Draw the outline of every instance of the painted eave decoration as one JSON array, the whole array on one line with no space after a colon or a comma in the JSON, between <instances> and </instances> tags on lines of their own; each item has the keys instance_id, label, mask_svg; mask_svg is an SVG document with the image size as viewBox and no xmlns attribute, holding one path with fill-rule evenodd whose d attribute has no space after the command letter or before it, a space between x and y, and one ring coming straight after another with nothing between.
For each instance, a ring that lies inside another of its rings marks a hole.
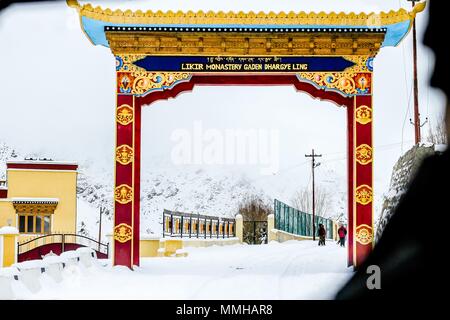
<instances>
[{"instance_id":1,"label":"painted eave decoration","mask_svg":"<svg viewBox=\"0 0 450 320\"><path fill-rule=\"evenodd\" d=\"M372 32L378 29L385 29L386 35L382 46L397 46L410 30L414 19L417 13L422 12L425 8L427 2L420 2L410 11L403 9L396 11L373 13L329 13L321 12L317 13L295 12L283 13L245 12L205 12L201 11L195 12L168 11L164 12L120 10L104 9L98 6L94 8L91 4L80 5L77 0L67 0L68 5L79 12L82 29L93 44L109 47L105 32L105 27L126 27L129 32L144 30L138 28L162 28L161 31L167 31L171 28L189 28L184 31L190 31L193 27L195 32L197 28L215 28L227 29L231 28L236 32L242 32L244 27L250 31L295 32L299 29L326 32Z\"/></svg>"}]
</instances>

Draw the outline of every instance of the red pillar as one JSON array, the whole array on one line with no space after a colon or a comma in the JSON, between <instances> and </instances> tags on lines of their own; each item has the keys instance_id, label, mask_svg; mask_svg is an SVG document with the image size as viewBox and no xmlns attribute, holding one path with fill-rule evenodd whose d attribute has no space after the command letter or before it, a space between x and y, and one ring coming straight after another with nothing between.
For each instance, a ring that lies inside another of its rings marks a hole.
<instances>
[{"instance_id":1,"label":"red pillar","mask_svg":"<svg viewBox=\"0 0 450 320\"><path fill-rule=\"evenodd\" d=\"M141 180L140 173L141 137L141 113L142 107L137 101L135 98L135 103L134 110L135 108L134 133L134 208L133 216L134 220L134 229L133 236L134 234L133 253L133 261L134 265L139 266L140 264L140 253L139 249L140 239L140 178Z\"/></svg>"},{"instance_id":2,"label":"red pillar","mask_svg":"<svg viewBox=\"0 0 450 320\"><path fill-rule=\"evenodd\" d=\"M116 141L115 164L114 214L114 256L113 265L123 265L132 268L133 258L133 226L134 222L132 213L133 209L133 156L132 158L134 139L134 97L131 95L123 95L119 94L117 97L116 122Z\"/></svg>"},{"instance_id":3,"label":"red pillar","mask_svg":"<svg viewBox=\"0 0 450 320\"><path fill-rule=\"evenodd\" d=\"M352 267L353 263L354 237L353 230L354 201L354 135L354 105L350 106L347 106L347 128L348 142L347 146L348 156L348 167L347 171L348 177L348 207L347 232L348 236L347 247L347 265Z\"/></svg>"},{"instance_id":4,"label":"red pillar","mask_svg":"<svg viewBox=\"0 0 450 320\"><path fill-rule=\"evenodd\" d=\"M370 81L370 75L361 75L369 77L369 90L366 94L354 96L354 124L355 128L354 135L354 177L353 208L354 212L353 217L353 262L354 267L358 267L372 251L374 238L373 233L373 151L372 128L372 99Z\"/></svg>"},{"instance_id":5,"label":"red pillar","mask_svg":"<svg viewBox=\"0 0 450 320\"><path fill-rule=\"evenodd\" d=\"M139 265L139 215L140 183L140 147L141 107L135 103L135 98L130 89L132 78L129 73L117 72L117 79L118 83L117 90L116 127L115 172L114 207L114 250L113 265L121 265L126 266L132 269L134 265Z\"/></svg>"}]
</instances>

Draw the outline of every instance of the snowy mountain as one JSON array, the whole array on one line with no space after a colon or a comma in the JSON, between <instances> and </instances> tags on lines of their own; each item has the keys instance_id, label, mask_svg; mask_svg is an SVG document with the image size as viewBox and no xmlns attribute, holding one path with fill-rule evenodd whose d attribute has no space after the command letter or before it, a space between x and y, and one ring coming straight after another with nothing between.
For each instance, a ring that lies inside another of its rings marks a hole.
<instances>
[{"instance_id":1,"label":"snowy mountain","mask_svg":"<svg viewBox=\"0 0 450 320\"><path fill-rule=\"evenodd\" d=\"M266 201L273 201L264 192L254 187L242 176L208 171L200 169L176 168L160 168L149 173L143 172L141 182L141 233L152 234L160 234L162 229L162 213L164 209L232 218L237 212L239 201L248 194L256 194ZM78 225L79 230L83 229L85 234L96 235L98 231L99 208L103 206L108 209L102 222L103 235L112 229L112 206L113 182L112 175L105 171L92 173L90 167L80 166L77 191L79 204Z\"/></svg>"},{"instance_id":2,"label":"snowy mountain","mask_svg":"<svg viewBox=\"0 0 450 320\"><path fill-rule=\"evenodd\" d=\"M152 159L151 171L143 170L141 176L141 233L152 234L160 234L162 230L162 213L164 209L224 217L233 217L238 211L239 202L249 195L256 195L270 205L275 197L286 203L292 204L292 199L299 187L311 184L307 177L301 177L295 168L281 171L277 175L255 176L243 169L217 166L182 166L172 165ZM77 190L78 198L78 215L77 232L97 238L98 234L100 208L105 207L106 211L102 217L102 238L112 230L113 220L113 166L105 168L88 160L78 161L79 169ZM339 174L335 172L346 172L335 164L328 164L324 163L317 172L316 181L327 190L331 198L329 210L325 216L345 221L346 203L346 186L345 174ZM24 159L24 154L15 150L4 143L0 143L0 179L5 178L6 161L13 159ZM25 156L39 158L39 154Z\"/></svg>"}]
</instances>

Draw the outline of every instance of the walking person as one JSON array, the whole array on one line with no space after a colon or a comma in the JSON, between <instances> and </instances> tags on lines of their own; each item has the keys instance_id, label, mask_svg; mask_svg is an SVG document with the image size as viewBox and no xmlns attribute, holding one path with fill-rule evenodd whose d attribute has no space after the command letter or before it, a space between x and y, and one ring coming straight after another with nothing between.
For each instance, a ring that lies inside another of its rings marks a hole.
<instances>
[{"instance_id":1,"label":"walking person","mask_svg":"<svg viewBox=\"0 0 450 320\"><path fill-rule=\"evenodd\" d=\"M323 224L319 224L319 228L318 232L319 238L319 245L321 245L325 246L326 229L324 228Z\"/></svg>"},{"instance_id":2,"label":"walking person","mask_svg":"<svg viewBox=\"0 0 450 320\"><path fill-rule=\"evenodd\" d=\"M345 247L345 240L347 232L347 231L343 224L341 224L339 230L338 228L339 243L341 247Z\"/></svg>"}]
</instances>

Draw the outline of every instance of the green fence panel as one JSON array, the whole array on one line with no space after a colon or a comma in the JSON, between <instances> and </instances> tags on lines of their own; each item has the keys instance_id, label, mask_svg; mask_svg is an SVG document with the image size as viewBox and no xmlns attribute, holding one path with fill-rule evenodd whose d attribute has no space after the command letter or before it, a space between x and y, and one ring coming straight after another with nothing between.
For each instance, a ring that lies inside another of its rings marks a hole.
<instances>
[{"instance_id":1,"label":"green fence panel","mask_svg":"<svg viewBox=\"0 0 450 320\"><path fill-rule=\"evenodd\" d=\"M312 219L312 215L289 206L275 198L274 202L275 228L286 232L302 236L313 237ZM314 223L315 225L316 237L319 229L319 224L323 224L326 230L327 238L331 239L333 236L333 221L316 215Z\"/></svg>"}]
</instances>

